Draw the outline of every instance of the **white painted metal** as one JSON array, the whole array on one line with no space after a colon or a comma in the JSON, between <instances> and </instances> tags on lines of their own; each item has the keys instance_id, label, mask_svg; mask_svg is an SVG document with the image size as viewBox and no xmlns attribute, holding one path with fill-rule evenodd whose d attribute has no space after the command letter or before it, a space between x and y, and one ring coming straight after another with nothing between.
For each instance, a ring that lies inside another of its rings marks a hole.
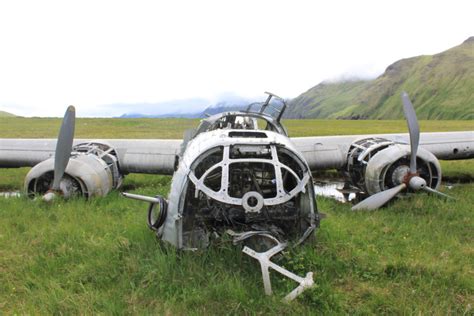
<instances>
[{"instance_id":1,"label":"white painted metal","mask_svg":"<svg viewBox=\"0 0 474 316\"><path fill-rule=\"evenodd\" d=\"M304 191L307 184L310 178L310 174L306 171L301 179L291 170L292 169L279 162L275 146L280 146L284 147L295 154L303 165L305 160L298 153L296 149L286 136L269 131L261 131L267 135L267 138L230 137L229 135L237 130L217 130L209 132L202 133L190 142L182 160L185 167L190 170L189 176L191 180L195 185L197 189L203 192L208 196L218 201L229 204L238 205L244 205L243 198L235 198L228 195L227 188L227 177L229 167L232 163L243 162L255 162L271 164L275 167L277 192L277 197L264 199L263 205L269 206L280 204L288 201L300 192ZM272 159L230 159L229 154L229 147L236 144L270 146L272 153ZM223 160L207 170L201 178L197 179L193 172L189 169L199 156L216 147L223 147ZM220 190L216 192L204 185L205 177L217 168L222 168L222 185ZM281 172L281 168L288 170L295 178L298 184L290 192L286 192L283 188ZM306 165L305 170L310 170Z\"/></svg>"},{"instance_id":2,"label":"white painted metal","mask_svg":"<svg viewBox=\"0 0 474 316\"><path fill-rule=\"evenodd\" d=\"M409 144L409 134L378 134L376 135L359 135L337 136L303 137L290 138L295 146L303 155L312 171L328 169L338 169L343 168L347 161L347 154L352 143L360 139L372 137L384 138L398 143ZM421 133L420 138L420 147L430 152L437 158L441 160L469 159L474 158L474 131L466 131L462 132Z\"/></svg>"},{"instance_id":3,"label":"white painted metal","mask_svg":"<svg viewBox=\"0 0 474 316\"><path fill-rule=\"evenodd\" d=\"M384 190L383 182L387 168L402 157L410 156L410 145L404 145L396 144L385 149L379 152L368 162L365 174L365 182L368 195L372 195ZM437 182L432 184L435 189L439 188L441 181L441 168L439 163L435 156L426 150L422 149L419 149L417 155L422 160L429 163L436 168L437 174Z\"/></svg>"},{"instance_id":4,"label":"white painted metal","mask_svg":"<svg viewBox=\"0 0 474 316\"><path fill-rule=\"evenodd\" d=\"M88 155L79 155L71 158L66 169L65 173L78 180L82 190L87 197L96 196L104 196L110 192L114 188L111 170L107 164L96 156ZM45 174L54 170L54 162L51 158L40 163L30 170L25 179L25 190L29 189L31 184L30 183Z\"/></svg>"},{"instance_id":5,"label":"white painted metal","mask_svg":"<svg viewBox=\"0 0 474 316\"><path fill-rule=\"evenodd\" d=\"M106 140L96 140L93 142L100 142L108 144L116 150L118 155L121 172L125 174L130 173L173 174L176 162L176 157L179 152L181 140L121 139L110 139ZM45 160L54 156L56 143L56 139L0 139L0 168L31 167ZM91 142L91 139L75 139L74 146L81 143Z\"/></svg>"},{"instance_id":6,"label":"white painted metal","mask_svg":"<svg viewBox=\"0 0 474 316\"><path fill-rule=\"evenodd\" d=\"M365 199L351 208L353 211L364 210L375 210L379 208L385 204L407 187L405 183L402 183L394 187L387 190L381 191L374 194Z\"/></svg>"},{"instance_id":7,"label":"white painted metal","mask_svg":"<svg viewBox=\"0 0 474 316\"><path fill-rule=\"evenodd\" d=\"M313 274L312 272L307 273L305 277L301 277L274 263L270 260L272 256L280 252L286 248L286 244L278 243L277 245L270 249L265 252L257 252L250 248L246 246L243 248L243 252L259 261L261 268L262 276L264 285L265 295L272 295L272 291L269 267L276 271L285 276L300 284L283 299L288 302L294 299L299 295L305 290L312 287L314 285Z\"/></svg>"},{"instance_id":8,"label":"white painted metal","mask_svg":"<svg viewBox=\"0 0 474 316\"><path fill-rule=\"evenodd\" d=\"M151 203L156 203L156 204L160 203L160 200L156 198L135 194L127 193L123 192L122 195L128 198L146 202Z\"/></svg>"},{"instance_id":9,"label":"white painted metal","mask_svg":"<svg viewBox=\"0 0 474 316\"><path fill-rule=\"evenodd\" d=\"M110 144L117 150L121 169L123 173L140 173L173 174L176 162L176 158L180 150L181 140L122 139L109 139L104 141ZM409 144L409 134L379 134L374 135L323 136L317 137L301 137L291 138L288 142L302 154L312 171L337 168L342 168L346 164L347 154L351 144L356 140L369 137L380 137L397 142ZM56 139L0 139L0 168L7 168L33 166L44 160L53 156L56 143ZM474 158L474 131L466 131L462 132L420 133L420 147L429 151L440 160L463 159L469 159ZM91 141L84 139L77 139L74 144ZM209 142L216 137L210 134Z\"/></svg>"},{"instance_id":10,"label":"white painted metal","mask_svg":"<svg viewBox=\"0 0 474 316\"><path fill-rule=\"evenodd\" d=\"M201 190L207 195L212 198L222 202L237 205L242 205L242 199L232 198L222 191L220 192L214 192L202 184L205 177L212 170L208 170L201 178L202 182L194 176L190 166L203 154L214 148L221 146L224 148L224 157L228 156L228 152L229 146L237 144L256 145L278 145L283 146L294 153L301 161L304 165L304 159L298 153L296 149L287 137L270 131L260 131L267 135L267 138L258 138L232 137L228 135L235 130L226 129L228 130L216 130L202 133L189 142L186 150L173 177L170 192L168 199L168 215L164 224L157 233L164 239L179 248L183 248L182 239L182 221L184 193L187 188L188 181L192 181ZM289 193L283 193L275 198L268 199L264 199L264 205L276 205L287 201L300 192L304 192L306 185L311 177L309 173L305 172L304 178L299 180L299 184ZM224 164L229 165L233 161L224 159L218 165L223 167L222 176L222 185L221 190L227 187L227 175ZM285 167L277 161L269 160L264 160L265 163L277 163L278 166ZM247 159L239 159L238 161L247 161ZM307 165L304 169L308 170Z\"/></svg>"}]
</instances>

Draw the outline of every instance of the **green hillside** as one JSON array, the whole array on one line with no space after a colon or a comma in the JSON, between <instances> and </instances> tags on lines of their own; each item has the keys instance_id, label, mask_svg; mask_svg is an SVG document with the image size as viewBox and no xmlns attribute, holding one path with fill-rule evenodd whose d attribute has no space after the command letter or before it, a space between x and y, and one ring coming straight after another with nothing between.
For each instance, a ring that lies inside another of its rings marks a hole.
<instances>
[{"instance_id":1,"label":"green hillside","mask_svg":"<svg viewBox=\"0 0 474 316\"><path fill-rule=\"evenodd\" d=\"M358 107L354 102L355 96L362 92L367 84L365 81L346 81L348 82L336 83L322 83L312 88L295 99L291 101L290 105L286 112L287 117L294 118L336 118L342 115L353 107Z\"/></svg>"},{"instance_id":2,"label":"green hillside","mask_svg":"<svg viewBox=\"0 0 474 316\"><path fill-rule=\"evenodd\" d=\"M0 117L15 117L15 115L4 111L0 111Z\"/></svg>"},{"instance_id":3,"label":"green hillside","mask_svg":"<svg viewBox=\"0 0 474 316\"><path fill-rule=\"evenodd\" d=\"M333 83L321 83L291 101L287 116L291 118L346 118L399 119L403 117L400 97L401 91L408 91L420 119L474 119L474 37L471 37L462 44L439 54L414 57L398 61L389 66L383 74L374 80L366 81L356 81Z\"/></svg>"}]
</instances>

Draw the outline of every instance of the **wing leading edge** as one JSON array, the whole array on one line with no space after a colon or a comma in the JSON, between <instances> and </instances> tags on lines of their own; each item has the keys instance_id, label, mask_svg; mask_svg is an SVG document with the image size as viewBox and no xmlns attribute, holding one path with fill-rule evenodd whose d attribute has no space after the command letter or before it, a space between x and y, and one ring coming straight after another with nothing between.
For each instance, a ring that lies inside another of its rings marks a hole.
<instances>
[{"instance_id":1,"label":"wing leading edge","mask_svg":"<svg viewBox=\"0 0 474 316\"><path fill-rule=\"evenodd\" d=\"M117 139L101 140L95 140L75 139L74 145L91 142L106 143L116 151L118 156L120 169L124 174L131 173L164 174L170 175L173 173L182 140ZM54 156L57 139L0 139L0 168L32 167L45 160Z\"/></svg>"},{"instance_id":2,"label":"wing leading edge","mask_svg":"<svg viewBox=\"0 0 474 316\"><path fill-rule=\"evenodd\" d=\"M311 170L315 171L329 169L340 169L346 165L349 151L352 144L358 140L372 138L380 138L397 143L409 144L409 134L379 134L377 135L358 135L336 136L306 137L291 138L296 147L300 150L306 159ZM446 160L469 159L474 158L474 131L465 131L463 132L447 132L421 133L420 140L420 146L424 149L429 151L437 158L441 160Z\"/></svg>"},{"instance_id":3,"label":"wing leading edge","mask_svg":"<svg viewBox=\"0 0 474 316\"><path fill-rule=\"evenodd\" d=\"M120 169L124 174L131 173L162 174L169 175L173 174L176 164L182 140L122 139L110 139L92 142L103 142L108 144L116 150L119 160ZM374 137L383 138L398 143L409 143L409 134L379 134L377 135L358 135L336 136L304 137L290 138L296 147L306 159L311 170L315 171L329 169L338 169L344 167L347 162L347 155L352 144L358 140ZM31 167L53 156L56 144L56 139L0 139L0 168ZM474 157L474 130L464 132L450 132L422 133L420 140L421 147L431 152L440 160L470 159ZM75 139L74 144L91 142L91 140Z\"/></svg>"}]
</instances>

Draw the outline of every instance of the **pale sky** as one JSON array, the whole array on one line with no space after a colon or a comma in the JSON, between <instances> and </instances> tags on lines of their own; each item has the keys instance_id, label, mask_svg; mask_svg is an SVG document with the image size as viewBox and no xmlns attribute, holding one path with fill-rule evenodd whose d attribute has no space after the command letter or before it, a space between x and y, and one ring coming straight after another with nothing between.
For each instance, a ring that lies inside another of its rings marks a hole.
<instances>
[{"instance_id":1,"label":"pale sky","mask_svg":"<svg viewBox=\"0 0 474 316\"><path fill-rule=\"evenodd\" d=\"M399 59L424 54L434 54L460 44L474 33L474 1L400 1L353 0L349 1L264 1L260 0L218 1L63 1L0 1L0 109L24 116L62 116L68 104L76 105L78 116L113 116L138 110L136 104L157 104L156 113L170 110L162 104L177 99L181 105L188 99L215 101L228 94L251 98L260 98L266 90L287 98L295 97L322 81L350 77L374 77L382 73L388 65ZM115 108L110 104L122 104ZM198 107L190 101L190 106Z\"/></svg>"}]
</instances>

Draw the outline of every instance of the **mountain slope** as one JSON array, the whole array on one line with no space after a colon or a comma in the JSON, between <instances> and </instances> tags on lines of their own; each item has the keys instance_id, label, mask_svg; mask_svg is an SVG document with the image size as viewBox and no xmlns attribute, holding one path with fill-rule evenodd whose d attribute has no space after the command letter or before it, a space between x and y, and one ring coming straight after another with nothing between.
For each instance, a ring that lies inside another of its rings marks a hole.
<instances>
[{"instance_id":1,"label":"mountain slope","mask_svg":"<svg viewBox=\"0 0 474 316\"><path fill-rule=\"evenodd\" d=\"M358 104L354 103L355 97L364 90L368 82L364 81L345 81L347 82L335 83L323 82L304 93L291 101L285 113L285 117L292 118L338 118L348 116Z\"/></svg>"},{"instance_id":2,"label":"mountain slope","mask_svg":"<svg viewBox=\"0 0 474 316\"><path fill-rule=\"evenodd\" d=\"M127 113L120 116L120 118L204 118L216 114L223 112L230 111L239 111L244 110L247 108L249 101L231 101L229 102L225 101L221 101L214 105L208 106L202 111L197 112L181 113L171 113L156 115L150 115L138 113Z\"/></svg>"},{"instance_id":3,"label":"mountain slope","mask_svg":"<svg viewBox=\"0 0 474 316\"><path fill-rule=\"evenodd\" d=\"M403 117L400 97L401 91L408 91L420 119L474 119L474 37L471 37L462 44L446 51L435 55L420 56L401 60L390 65L382 75L373 80L336 83L322 83L302 94L291 102L287 117L324 118L363 118L386 119L399 119Z\"/></svg>"},{"instance_id":4,"label":"mountain slope","mask_svg":"<svg viewBox=\"0 0 474 316\"><path fill-rule=\"evenodd\" d=\"M0 117L15 117L16 115L3 111L0 111Z\"/></svg>"}]
</instances>

